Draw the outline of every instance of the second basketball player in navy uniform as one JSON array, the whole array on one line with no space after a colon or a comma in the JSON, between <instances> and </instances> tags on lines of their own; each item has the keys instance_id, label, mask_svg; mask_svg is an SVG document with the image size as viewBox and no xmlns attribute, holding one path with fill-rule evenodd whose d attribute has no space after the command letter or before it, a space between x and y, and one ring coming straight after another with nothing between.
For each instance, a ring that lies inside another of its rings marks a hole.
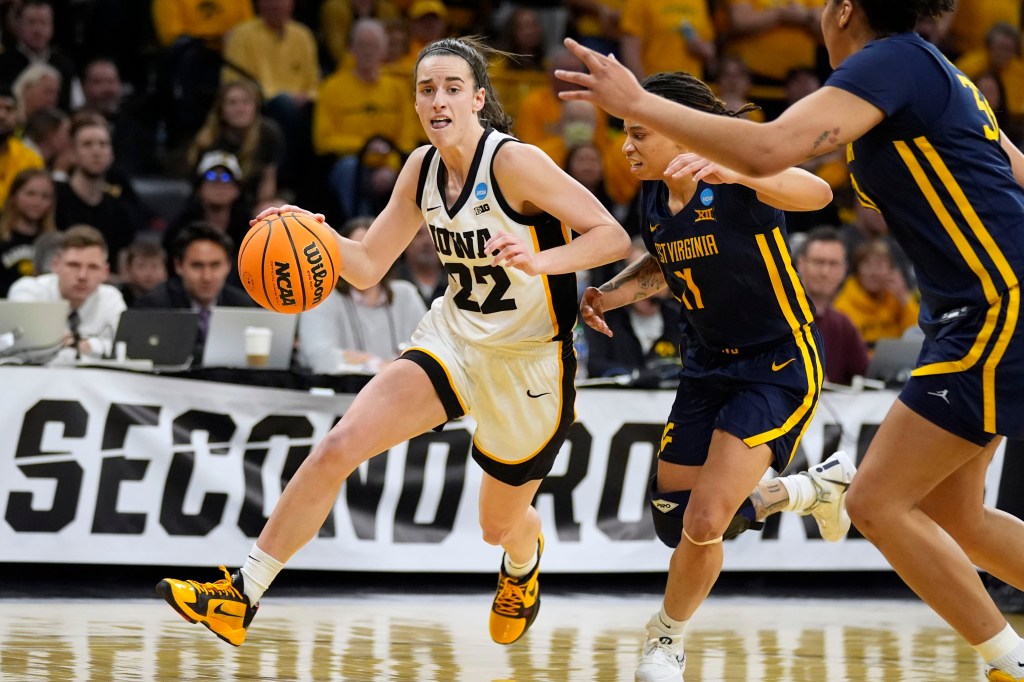
<instances>
[{"instance_id":1,"label":"second basketball player in navy uniform","mask_svg":"<svg viewBox=\"0 0 1024 682\"><path fill-rule=\"evenodd\" d=\"M829 203L832 195L827 182L796 168L768 178L753 179L708 162L642 124L627 118L624 151L634 173L642 180L642 234L649 254L629 266L609 283L586 291L580 308L589 326L610 335L602 313L668 287L682 305L683 367L677 393L662 439L656 479L651 484L652 512L658 537L674 549L663 606L647 625L647 640L636 674L637 682L678 682L685 665L683 638L686 626L717 580L723 562L723 541L759 524L768 514L784 510L813 514L824 538L833 542L845 536L850 523L842 501L855 470L845 453L837 453L809 472L759 483L769 467L785 471L815 410L824 377L822 341L814 323L814 311L792 264L783 210L815 210ZM654 74L643 83L645 90L692 108L733 117L705 84L687 73ZM684 168L673 177L665 179L664 171L675 158Z\"/></svg>"}]
</instances>

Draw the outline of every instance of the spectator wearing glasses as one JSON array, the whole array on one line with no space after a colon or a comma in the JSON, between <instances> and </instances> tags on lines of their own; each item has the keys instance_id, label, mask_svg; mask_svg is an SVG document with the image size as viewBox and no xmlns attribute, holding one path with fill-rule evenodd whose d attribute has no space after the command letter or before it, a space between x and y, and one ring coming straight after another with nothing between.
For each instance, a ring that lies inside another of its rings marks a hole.
<instances>
[{"instance_id":1,"label":"spectator wearing glasses","mask_svg":"<svg viewBox=\"0 0 1024 682\"><path fill-rule=\"evenodd\" d=\"M202 221L230 237L235 245L240 244L249 227L248 222L251 212L243 197L242 184L243 172L236 156L222 151L209 151L201 158L194 177L194 190L183 211L171 224L166 231L163 244L168 253L172 253L174 240L184 227L196 221ZM233 251L232 258L237 254Z\"/></svg>"}]
</instances>

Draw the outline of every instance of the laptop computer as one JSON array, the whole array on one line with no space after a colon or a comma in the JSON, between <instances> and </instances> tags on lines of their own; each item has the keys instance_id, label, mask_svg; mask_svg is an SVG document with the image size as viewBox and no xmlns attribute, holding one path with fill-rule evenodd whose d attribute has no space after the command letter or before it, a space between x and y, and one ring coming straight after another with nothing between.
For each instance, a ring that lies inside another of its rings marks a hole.
<instances>
[{"instance_id":1,"label":"laptop computer","mask_svg":"<svg viewBox=\"0 0 1024 682\"><path fill-rule=\"evenodd\" d=\"M877 341L866 371L867 378L880 380L890 384L902 384L910 377L910 373L915 366L922 347L922 340L914 339L890 338Z\"/></svg>"},{"instance_id":2,"label":"laptop computer","mask_svg":"<svg viewBox=\"0 0 1024 682\"><path fill-rule=\"evenodd\" d=\"M266 327L272 331L270 355L264 369L290 369L297 326L297 315L283 314L259 308L237 307L214 307L211 312L208 331L201 363L202 367L247 367L245 347L245 327Z\"/></svg>"},{"instance_id":3,"label":"laptop computer","mask_svg":"<svg viewBox=\"0 0 1024 682\"><path fill-rule=\"evenodd\" d=\"M47 360L62 347L64 337L67 332L67 319L70 309L67 300L53 301L13 301L0 298L0 358L16 358L30 362L42 362Z\"/></svg>"},{"instance_id":4,"label":"laptop computer","mask_svg":"<svg viewBox=\"0 0 1024 682\"><path fill-rule=\"evenodd\" d=\"M199 313L189 310L167 309L129 309L122 312L115 338L115 347L118 342L125 342L125 357L130 360L150 360L154 368L186 368L190 365L199 331Z\"/></svg>"}]
</instances>

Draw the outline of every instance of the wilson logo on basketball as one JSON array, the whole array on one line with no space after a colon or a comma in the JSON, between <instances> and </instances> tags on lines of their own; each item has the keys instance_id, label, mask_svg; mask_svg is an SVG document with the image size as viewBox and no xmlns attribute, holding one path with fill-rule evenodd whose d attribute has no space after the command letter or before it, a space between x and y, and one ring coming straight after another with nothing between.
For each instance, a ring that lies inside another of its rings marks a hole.
<instances>
[{"instance_id":1,"label":"wilson logo on basketball","mask_svg":"<svg viewBox=\"0 0 1024 682\"><path fill-rule=\"evenodd\" d=\"M295 301L290 271L290 265L287 263L276 261L274 262L275 270L276 284L280 299L281 305L295 305Z\"/></svg>"},{"instance_id":2,"label":"wilson logo on basketball","mask_svg":"<svg viewBox=\"0 0 1024 682\"><path fill-rule=\"evenodd\" d=\"M324 291L323 283L328 276L327 270L322 263L324 257L314 241L312 242L302 250L307 262L311 267L309 273L312 281L313 289L313 294L312 303L318 303L322 298Z\"/></svg>"}]
</instances>

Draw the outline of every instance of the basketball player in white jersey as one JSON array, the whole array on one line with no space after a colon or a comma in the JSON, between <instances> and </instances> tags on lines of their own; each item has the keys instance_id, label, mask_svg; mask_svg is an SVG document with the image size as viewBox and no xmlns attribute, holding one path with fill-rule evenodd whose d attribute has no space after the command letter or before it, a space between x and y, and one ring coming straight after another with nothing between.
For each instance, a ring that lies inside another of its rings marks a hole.
<instances>
[{"instance_id":1,"label":"basketball player in white jersey","mask_svg":"<svg viewBox=\"0 0 1024 682\"><path fill-rule=\"evenodd\" d=\"M400 174L392 198L359 243L340 237L341 276L359 289L375 284L399 257L425 220L449 276L449 289L427 312L402 357L387 366L359 393L344 416L310 454L292 478L241 570L214 583L165 579L156 590L187 620L202 623L228 643L240 646L265 590L287 561L319 532L345 480L365 460L457 417L471 413L477 424L471 453L483 470L478 512L485 542L505 549L490 620L493 641L507 645L522 637L539 610L538 568L543 546L540 518L530 502L550 468L574 418L575 368L572 334L576 318L576 272L625 258L630 250L630 238L600 202L538 149L505 135L511 121L492 94L483 47L471 40L445 39L424 47L415 68L416 110L431 144L414 151ZM296 206L265 210L256 220Z\"/></svg>"}]
</instances>

